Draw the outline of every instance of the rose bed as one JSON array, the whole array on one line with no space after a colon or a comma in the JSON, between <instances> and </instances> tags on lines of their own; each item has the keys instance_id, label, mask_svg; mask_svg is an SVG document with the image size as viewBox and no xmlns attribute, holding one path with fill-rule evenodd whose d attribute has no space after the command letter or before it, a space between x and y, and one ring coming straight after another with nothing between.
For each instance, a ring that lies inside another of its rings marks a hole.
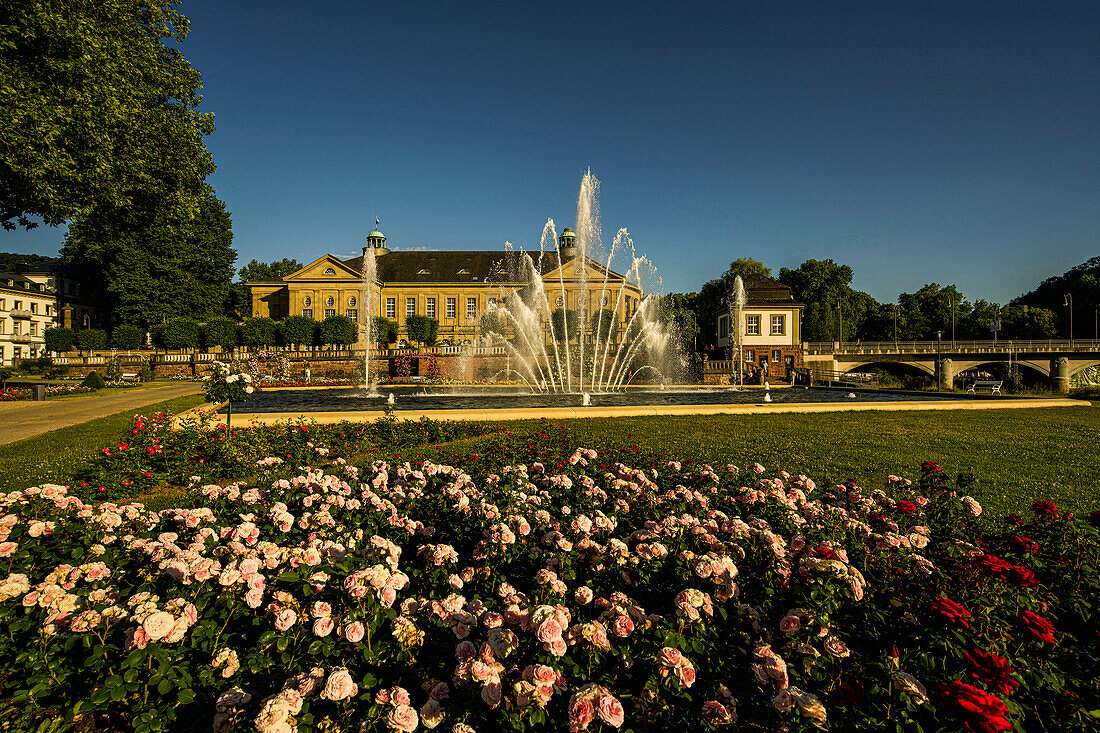
<instances>
[{"instance_id":1,"label":"rose bed","mask_svg":"<svg viewBox=\"0 0 1100 733\"><path fill-rule=\"evenodd\" d=\"M915 483L892 475L881 489L865 490L850 484L819 488L806 476L679 464L636 469L579 447L552 466L531 462L491 468L375 463L361 471L343 460L292 472L275 459L259 465L262 482L194 486L198 507L151 512L139 504L88 504L54 484L0 495L0 555L9 566L0 586L2 701L14 729L279 731L546 730L804 730L1090 730L1097 724L1097 530L1040 502L1031 519L994 524L931 463Z\"/></svg>"}]
</instances>

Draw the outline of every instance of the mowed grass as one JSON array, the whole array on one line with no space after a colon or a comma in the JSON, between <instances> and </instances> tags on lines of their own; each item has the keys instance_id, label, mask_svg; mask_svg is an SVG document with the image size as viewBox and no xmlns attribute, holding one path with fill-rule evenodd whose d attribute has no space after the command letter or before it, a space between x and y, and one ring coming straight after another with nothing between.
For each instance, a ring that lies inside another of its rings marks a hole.
<instances>
[{"instance_id":1,"label":"mowed grass","mask_svg":"<svg viewBox=\"0 0 1100 733\"><path fill-rule=\"evenodd\" d=\"M560 421L576 438L578 444L588 446L603 441L682 459L693 459L723 466L729 462L744 468L757 461L772 471L782 469L794 474L805 473L821 484L851 479L866 489L879 487L890 473L916 479L923 460L939 463L952 477L972 467L980 485L971 492L990 513L1001 514L1026 510L1036 499L1049 499L1077 514L1100 509L1100 410L1090 407L918 412L853 412L777 415L724 415L610 418ZM456 456L482 451L495 441L492 435L423 451L425 456L454 461ZM507 430L520 431L539 423L502 423Z\"/></svg>"},{"instance_id":2,"label":"mowed grass","mask_svg":"<svg viewBox=\"0 0 1100 733\"><path fill-rule=\"evenodd\" d=\"M82 463L97 453L101 448L118 440L130 426L135 413L148 415L160 411L178 413L202 403L202 395L189 395L156 403L141 408L122 411L112 415L56 430L14 443L0 445L0 490L5 491L24 488L48 482L65 484Z\"/></svg>"}]
</instances>

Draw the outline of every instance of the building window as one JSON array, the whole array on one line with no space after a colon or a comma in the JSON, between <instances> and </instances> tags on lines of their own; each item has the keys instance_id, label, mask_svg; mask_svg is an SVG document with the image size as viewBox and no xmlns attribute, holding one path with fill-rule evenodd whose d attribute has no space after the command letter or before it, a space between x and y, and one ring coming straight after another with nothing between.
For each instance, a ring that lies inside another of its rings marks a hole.
<instances>
[{"instance_id":1,"label":"building window","mask_svg":"<svg viewBox=\"0 0 1100 733\"><path fill-rule=\"evenodd\" d=\"M309 308L304 308L302 311L302 315L307 318L312 318L313 316L313 310Z\"/></svg>"},{"instance_id":2,"label":"building window","mask_svg":"<svg viewBox=\"0 0 1100 733\"><path fill-rule=\"evenodd\" d=\"M755 362L755 350L749 349L744 352L744 361L749 362Z\"/></svg>"},{"instance_id":3,"label":"building window","mask_svg":"<svg viewBox=\"0 0 1100 733\"><path fill-rule=\"evenodd\" d=\"M303 301L304 308L305 307L310 307L312 304L312 300L310 296L306 296Z\"/></svg>"},{"instance_id":4,"label":"building window","mask_svg":"<svg viewBox=\"0 0 1100 733\"><path fill-rule=\"evenodd\" d=\"M21 321L15 320L13 323L13 335L21 335Z\"/></svg>"},{"instance_id":5,"label":"building window","mask_svg":"<svg viewBox=\"0 0 1100 733\"><path fill-rule=\"evenodd\" d=\"M332 276L336 274L334 268L326 268L324 271L324 275L328 276Z\"/></svg>"},{"instance_id":6,"label":"building window","mask_svg":"<svg viewBox=\"0 0 1100 733\"><path fill-rule=\"evenodd\" d=\"M32 302L30 305L30 312L33 314L37 314L37 303Z\"/></svg>"},{"instance_id":7,"label":"building window","mask_svg":"<svg viewBox=\"0 0 1100 733\"><path fill-rule=\"evenodd\" d=\"M452 297L448 297L446 300L446 310L445 314L447 319L452 319L456 318L456 298Z\"/></svg>"},{"instance_id":8,"label":"building window","mask_svg":"<svg viewBox=\"0 0 1100 733\"><path fill-rule=\"evenodd\" d=\"M326 306L328 307L332 307L335 305L335 301L333 297L329 296L326 301Z\"/></svg>"},{"instance_id":9,"label":"building window","mask_svg":"<svg viewBox=\"0 0 1100 733\"><path fill-rule=\"evenodd\" d=\"M396 298L386 298L386 307L385 311L387 319L396 319Z\"/></svg>"},{"instance_id":10,"label":"building window","mask_svg":"<svg viewBox=\"0 0 1100 733\"><path fill-rule=\"evenodd\" d=\"M785 323L785 315L773 315L771 318L771 335L784 335Z\"/></svg>"},{"instance_id":11,"label":"building window","mask_svg":"<svg viewBox=\"0 0 1100 733\"><path fill-rule=\"evenodd\" d=\"M466 302L467 306L466 310L468 319L476 318L477 314L477 302L476 297L467 297Z\"/></svg>"},{"instance_id":12,"label":"building window","mask_svg":"<svg viewBox=\"0 0 1100 733\"><path fill-rule=\"evenodd\" d=\"M22 310L22 301L20 300L17 300L13 301L13 310Z\"/></svg>"},{"instance_id":13,"label":"building window","mask_svg":"<svg viewBox=\"0 0 1100 733\"><path fill-rule=\"evenodd\" d=\"M37 323L31 321L30 326L29 335L33 336L37 336Z\"/></svg>"},{"instance_id":14,"label":"building window","mask_svg":"<svg viewBox=\"0 0 1100 733\"><path fill-rule=\"evenodd\" d=\"M349 296L348 303L349 307L355 307L357 303L357 300L355 296L351 296L350 298Z\"/></svg>"},{"instance_id":15,"label":"building window","mask_svg":"<svg viewBox=\"0 0 1100 733\"><path fill-rule=\"evenodd\" d=\"M556 301L556 303L557 307L561 307L564 305L564 301L563 297L559 296Z\"/></svg>"},{"instance_id":16,"label":"building window","mask_svg":"<svg viewBox=\"0 0 1100 733\"><path fill-rule=\"evenodd\" d=\"M430 318L436 318L436 298L432 297L428 297L426 300L426 316Z\"/></svg>"},{"instance_id":17,"label":"building window","mask_svg":"<svg viewBox=\"0 0 1100 733\"><path fill-rule=\"evenodd\" d=\"M358 318L358 313L357 309L348 309L346 312L346 316L353 321L357 322Z\"/></svg>"},{"instance_id":18,"label":"building window","mask_svg":"<svg viewBox=\"0 0 1100 733\"><path fill-rule=\"evenodd\" d=\"M406 316L411 316L416 314L416 301L415 297L408 297L406 300Z\"/></svg>"},{"instance_id":19,"label":"building window","mask_svg":"<svg viewBox=\"0 0 1100 733\"><path fill-rule=\"evenodd\" d=\"M52 306L48 304L45 307L45 315L49 316L52 312Z\"/></svg>"},{"instance_id":20,"label":"building window","mask_svg":"<svg viewBox=\"0 0 1100 733\"><path fill-rule=\"evenodd\" d=\"M6 308L6 299L0 299L0 310L2 310Z\"/></svg>"},{"instance_id":21,"label":"building window","mask_svg":"<svg viewBox=\"0 0 1100 733\"><path fill-rule=\"evenodd\" d=\"M324 317L326 318L331 317L335 315L335 309L327 308L325 309L324 310Z\"/></svg>"},{"instance_id":22,"label":"building window","mask_svg":"<svg viewBox=\"0 0 1100 733\"><path fill-rule=\"evenodd\" d=\"M5 330L5 321L4 319L0 319L0 334L4 334Z\"/></svg>"},{"instance_id":23,"label":"building window","mask_svg":"<svg viewBox=\"0 0 1100 733\"><path fill-rule=\"evenodd\" d=\"M746 335L752 336L753 335L760 335L760 315L746 315Z\"/></svg>"},{"instance_id":24,"label":"building window","mask_svg":"<svg viewBox=\"0 0 1100 733\"><path fill-rule=\"evenodd\" d=\"M773 363L777 364L781 363L782 359L782 354L781 350L775 349L777 350L772 350L772 355L771 359Z\"/></svg>"},{"instance_id":25,"label":"building window","mask_svg":"<svg viewBox=\"0 0 1100 733\"><path fill-rule=\"evenodd\" d=\"M729 332L729 321L728 316L721 316L718 320L718 339L724 339L728 338Z\"/></svg>"}]
</instances>

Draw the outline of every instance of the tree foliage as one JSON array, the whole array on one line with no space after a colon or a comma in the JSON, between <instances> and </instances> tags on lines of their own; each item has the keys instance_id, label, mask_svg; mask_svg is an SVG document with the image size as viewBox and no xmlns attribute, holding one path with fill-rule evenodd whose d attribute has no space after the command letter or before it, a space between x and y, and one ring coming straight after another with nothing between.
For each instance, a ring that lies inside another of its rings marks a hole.
<instances>
[{"instance_id":1,"label":"tree foliage","mask_svg":"<svg viewBox=\"0 0 1100 733\"><path fill-rule=\"evenodd\" d=\"M204 346L208 348L215 347L221 347L226 350L236 347L240 342L240 326L234 321L226 317L209 318L202 328L202 341Z\"/></svg>"},{"instance_id":2,"label":"tree foliage","mask_svg":"<svg viewBox=\"0 0 1100 733\"><path fill-rule=\"evenodd\" d=\"M398 324L394 321L387 319L382 316L374 316L371 335L374 342L383 347L397 342L398 338Z\"/></svg>"},{"instance_id":3,"label":"tree foliage","mask_svg":"<svg viewBox=\"0 0 1100 733\"><path fill-rule=\"evenodd\" d=\"M254 317L245 319L241 328L241 340L243 344L252 347L274 346L278 341L278 324L272 319L268 317Z\"/></svg>"},{"instance_id":4,"label":"tree foliage","mask_svg":"<svg viewBox=\"0 0 1100 733\"><path fill-rule=\"evenodd\" d=\"M1031 291L1011 301L1011 305L1045 309L1057 318L1057 335L1062 338L1068 337L1070 312L1066 299L1067 294L1072 299L1073 331L1076 338L1091 338L1096 335L1096 309L1100 307L1100 257L1094 257L1072 268L1062 275L1048 278Z\"/></svg>"},{"instance_id":5,"label":"tree foliage","mask_svg":"<svg viewBox=\"0 0 1100 733\"><path fill-rule=\"evenodd\" d=\"M559 308L552 311L550 318L551 327L554 339L561 342L576 340L578 328L580 321L579 311Z\"/></svg>"},{"instance_id":6,"label":"tree foliage","mask_svg":"<svg viewBox=\"0 0 1100 733\"><path fill-rule=\"evenodd\" d=\"M105 331L98 329L87 329L76 332L76 342L79 348L86 351L99 350L105 348L107 344L107 335Z\"/></svg>"},{"instance_id":7,"label":"tree foliage","mask_svg":"<svg viewBox=\"0 0 1100 733\"><path fill-rule=\"evenodd\" d=\"M202 319L222 315L227 298L236 254L232 247L231 217L220 200L211 194L202 202L198 214L190 220L184 220L163 209L149 219L117 208L99 210L72 223L61 253L78 273L95 305L111 320L148 326L175 317L184 316Z\"/></svg>"},{"instance_id":8,"label":"tree foliage","mask_svg":"<svg viewBox=\"0 0 1100 733\"><path fill-rule=\"evenodd\" d=\"M70 328L64 327L46 328L43 333L44 343L46 350L57 353L63 353L71 350L76 340L76 333Z\"/></svg>"},{"instance_id":9,"label":"tree foliage","mask_svg":"<svg viewBox=\"0 0 1100 733\"><path fill-rule=\"evenodd\" d=\"M344 315L337 314L326 317L320 324L320 340L322 344L347 346L357 341L358 329L356 322Z\"/></svg>"},{"instance_id":10,"label":"tree foliage","mask_svg":"<svg viewBox=\"0 0 1100 733\"><path fill-rule=\"evenodd\" d=\"M281 339L284 344L301 346L314 344L320 323L311 318L298 315L292 315L284 319L280 326Z\"/></svg>"},{"instance_id":11,"label":"tree foliage","mask_svg":"<svg viewBox=\"0 0 1100 733\"><path fill-rule=\"evenodd\" d=\"M697 296L693 299L697 324L703 337L700 341L714 345L717 332L717 314L730 296L736 277L740 276L744 281L752 277L771 277L771 270L764 264L750 258L737 258L731 262L726 271L717 278L704 283Z\"/></svg>"},{"instance_id":12,"label":"tree foliage","mask_svg":"<svg viewBox=\"0 0 1100 733\"><path fill-rule=\"evenodd\" d=\"M278 281L302 268L302 266L296 259L284 258L281 260L265 263L253 259L239 270L239 279L240 283Z\"/></svg>"},{"instance_id":13,"label":"tree foliage","mask_svg":"<svg viewBox=\"0 0 1100 733\"><path fill-rule=\"evenodd\" d=\"M426 344L430 345L435 343L438 330L439 323L437 319L419 315L412 315L407 317L406 322L406 327L408 338L418 343L418 345Z\"/></svg>"},{"instance_id":14,"label":"tree foliage","mask_svg":"<svg viewBox=\"0 0 1100 733\"><path fill-rule=\"evenodd\" d=\"M155 345L161 348L170 349L198 349L200 341L200 325L193 320L184 318L175 318L152 329L151 334Z\"/></svg>"},{"instance_id":15,"label":"tree foliage","mask_svg":"<svg viewBox=\"0 0 1100 733\"><path fill-rule=\"evenodd\" d=\"M123 324L115 327L111 333L110 342L113 348L124 350L130 350L139 348L144 344L145 332L140 328L136 326Z\"/></svg>"},{"instance_id":16,"label":"tree foliage","mask_svg":"<svg viewBox=\"0 0 1100 733\"><path fill-rule=\"evenodd\" d=\"M589 325L593 337L605 342L610 338L617 338L618 334L619 319L615 311L610 309L598 309L590 314Z\"/></svg>"},{"instance_id":17,"label":"tree foliage","mask_svg":"<svg viewBox=\"0 0 1100 733\"><path fill-rule=\"evenodd\" d=\"M199 112L201 77L176 48L188 33L188 20L176 10L173 0L129 0L125 2L51 2L47 0L11 0L0 9L0 125L5 143L0 148L0 222L7 229L35 227L34 216L51 225L83 217L99 207L146 210L165 209L184 219L196 212L209 192L204 179L215 169L202 137L213 132L213 114Z\"/></svg>"}]
</instances>

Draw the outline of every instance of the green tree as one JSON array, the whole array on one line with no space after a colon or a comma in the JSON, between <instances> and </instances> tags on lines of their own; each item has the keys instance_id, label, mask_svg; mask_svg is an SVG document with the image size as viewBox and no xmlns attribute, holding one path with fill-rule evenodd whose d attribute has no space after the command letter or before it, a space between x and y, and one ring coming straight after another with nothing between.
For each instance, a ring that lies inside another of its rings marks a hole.
<instances>
[{"instance_id":1,"label":"green tree","mask_svg":"<svg viewBox=\"0 0 1100 733\"><path fill-rule=\"evenodd\" d=\"M76 340L76 335L73 329L64 327L46 328L43 333L46 350L57 353L63 353L71 350Z\"/></svg>"},{"instance_id":2,"label":"green tree","mask_svg":"<svg viewBox=\"0 0 1100 733\"><path fill-rule=\"evenodd\" d=\"M151 332L154 339L154 344L166 349L198 349L200 341L200 327L198 323L190 319L179 318L171 320Z\"/></svg>"},{"instance_id":3,"label":"green tree","mask_svg":"<svg viewBox=\"0 0 1100 733\"><path fill-rule=\"evenodd\" d=\"M1073 332L1075 338L1092 338L1096 330L1095 309L1100 307L1100 257L1094 257L1058 276L1048 278L1031 291L1011 301L1011 305L1049 310L1057 319L1056 332L1049 337L1068 338L1070 331L1069 325L1070 311L1066 298L1067 294L1072 298ZM1039 329L1037 320L1032 325ZM1043 316L1036 316L1040 321Z\"/></svg>"},{"instance_id":4,"label":"green tree","mask_svg":"<svg viewBox=\"0 0 1100 733\"><path fill-rule=\"evenodd\" d=\"M512 333L511 320L499 309L495 309L484 312L480 317L478 323L479 334L484 337L491 337L495 336L499 337L506 338Z\"/></svg>"},{"instance_id":5,"label":"green tree","mask_svg":"<svg viewBox=\"0 0 1100 733\"><path fill-rule=\"evenodd\" d=\"M599 309L590 314L589 326L594 339L598 337L601 342L605 342L610 338L617 338L619 321L616 312L610 309Z\"/></svg>"},{"instance_id":6,"label":"green tree","mask_svg":"<svg viewBox=\"0 0 1100 733\"><path fill-rule=\"evenodd\" d=\"M208 319L202 328L202 343L206 348L221 347L225 349L232 349L240 343L239 326L236 322L228 318L219 317Z\"/></svg>"},{"instance_id":7,"label":"green tree","mask_svg":"<svg viewBox=\"0 0 1100 733\"><path fill-rule=\"evenodd\" d=\"M1050 339L1063 335L1057 314L1049 309L1019 305L1011 305L1003 311L1002 320L1004 331L1000 333L1000 338L1021 339Z\"/></svg>"},{"instance_id":8,"label":"green tree","mask_svg":"<svg viewBox=\"0 0 1100 733\"><path fill-rule=\"evenodd\" d=\"M266 263L253 259L239 270L239 279L240 283L259 282L271 282L280 280L302 268L301 264L295 259L284 258L280 260Z\"/></svg>"},{"instance_id":9,"label":"green tree","mask_svg":"<svg viewBox=\"0 0 1100 733\"><path fill-rule=\"evenodd\" d=\"M381 316L375 316L373 319L372 334L373 339L380 347L384 347L390 344L396 343L398 339L398 323Z\"/></svg>"},{"instance_id":10,"label":"green tree","mask_svg":"<svg viewBox=\"0 0 1100 733\"><path fill-rule=\"evenodd\" d=\"M208 191L205 179L215 168L202 138L213 131L213 114L198 112L202 79L177 49L188 32L188 20L176 10L174 0L130 0L126 2L53 2L49 0L12 0L0 12L0 122L4 143L0 148L0 222L7 229L34 227L36 216L51 226L82 217L101 206L148 210L165 207L184 219L196 213Z\"/></svg>"},{"instance_id":11,"label":"green tree","mask_svg":"<svg viewBox=\"0 0 1100 733\"><path fill-rule=\"evenodd\" d=\"M580 318L578 311L559 308L552 311L550 318L551 327L554 339L560 342L576 339Z\"/></svg>"},{"instance_id":12,"label":"green tree","mask_svg":"<svg viewBox=\"0 0 1100 733\"><path fill-rule=\"evenodd\" d=\"M954 285L942 287L935 283L928 283L913 293L900 293L899 302L902 309L908 314L905 338L917 340L935 340L937 331L941 331L941 338L951 340L952 309L954 305L955 333L956 339L961 338L961 334L966 332L966 327L960 329L960 324L965 324L972 309L971 304L965 300Z\"/></svg>"},{"instance_id":13,"label":"green tree","mask_svg":"<svg viewBox=\"0 0 1100 733\"><path fill-rule=\"evenodd\" d=\"M850 266L838 264L831 259L821 260L810 259L802 263L797 269L781 268L778 280L789 287L795 300L805 304L801 333L804 341L832 341L840 338L840 325L843 320L843 341L862 337L860 329L865 316L878 305L871 296L851 287L853 272Z\"/></svg>"},{"instance_id":14,"label":"green tree","mask_svg":"<svg viewBox=\"0 0 1100 733\"><path fill-rule=\"evenodd\" d=\"M182 220L163 210L148 218L120 209L99 209L71 225L61 253L78 274L89 296L107 319L148 326L175 317L208 318L223 315L236 254L232 247L231 218L220 200L211 194L204 200L197 215L189 220Z\"/></svg>"},{"instance_id":15,"label":"green tree","mask_svg":"<svg viewBox=\"0 0 1100 733\"><path fill-rule=\"evenodd\" d=\"M280 327L281 340L285 344L299 346L314 344L319 323L313 319L303 316L293 315L285 318Z\"/></svg>"},{"instance_id":16,"label":"green tree","mask_svg":"<svg viewBox=\"0 0 1100 733\"><path fill-rule=\"evenodd\" d=\"M739 258L734 260L722 275L705 283L692 301L700 336L700 348L705 344L714 345L717 335L717 319L719 312L726 304L731 295L736 277L740 276L744 282L752 278L771 278L771 270L761 262L748 258Z\"/></svg>"},{"instance_id":17,"label":"green tree","mask_svg":"<svg viewBox=\"0 0 1100 733\"><path fill-rule=\"evenodd\" d=\"M105 349L107 342L107 335L105 331L98 329L87 329L76 332L76 341L79 349L88 351Z\"/></svg>"},{"instance_id":18,"label":"green tree","mask_svg":"<svg viewBox=\"0 0 1100 733\"><path fill-rule=\"evenodd\" d=\"M125 350L132 350L143 346L145 334L143 330L138 327L131 325L123 324L114 328L111 334L111 344L113 348Z\"/></svg>"},{"instance_id":19,"label":"green tree","mask_svg":"<svg viewBox=\"0 0 1100 733\"><path fill-rule=\"evenodd\" d=\"M660 317L669 322L675 324L681 348L686 354L696 350L696 339L699 334L699 326L696 308L699 294L695 293L682 294L678 293L673 293L662 297L659 306Z\"/></svg>"},{"instance_id":20,"label":"green tree","mask_svg":"<svg viewBox=\"0 0 1100 733\"><path fill-rule=\"evenodd\" d=\"M406 327L408 338L417 342L418 347L423 344L431 345L435 343L438 330L438 320L425 316L417 315L407 316L406 323Z\"/></svg>"},{"instance_id":21,"label":"green tree","mask_svg":"<svg viewBox=\"0 0 1100 733\"><path fill-rule=\"evenodd\" d=\"M278 324L272 319L268 317L245 318L241 330L241 340L243 344L252 347L274 346L278 341Z\"/></svg>"},{"instance_id":22,"label":"green tree","mask_svg":"<svg viewBox=\"0 0 1100 733\"><path fill-rule=\"evenodd\" d=\"M321 323L320 330L320 339L323 344L347 346L356 342L358 334L358 328L355 321L344 315L336 314L325 318Z\"/></svg>"}]
</instances>

